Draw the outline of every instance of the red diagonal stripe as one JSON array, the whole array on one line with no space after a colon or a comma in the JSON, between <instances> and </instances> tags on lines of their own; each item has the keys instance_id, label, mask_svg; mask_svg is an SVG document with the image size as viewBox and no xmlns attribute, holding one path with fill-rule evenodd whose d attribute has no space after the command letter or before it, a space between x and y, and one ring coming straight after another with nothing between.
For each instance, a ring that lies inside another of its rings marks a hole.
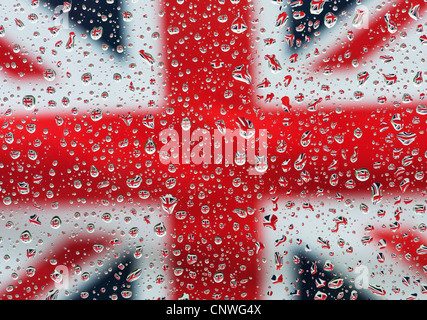
<instances>
[{"instance_id":1,"label":"red diagonal stripe","mask_svg":"<svg viewBox=\"0 0 427 320\"><path fill-rule=\"evenodd\" d=\"M373 55L380 54L379 47L386 44L392 37L396 37L400 32L404 31L406 26L414 21L408 14L411 4L420 4L420 12L424 12L426 5L424 1L409 1L399 0L394 4L385 6L386 9L378 11L375 16L369 16L369 29L356 30L354 33L354 39L350 40L346 37L341 45L334 47L326 52L325 56L319 58L317 62L313 67L318 70L322 70L324 67L328 66L335 70L345 70L352 65L352 60L357 58L359 65ZM388 31L386 22L384 16L388 11L391 15L391 19L396 25L398 29L397 33L392 34ZM346 52L350 53L349 57L345 57ZM327 57L327 61L322 61Z\"/></svg>"},{"instance_id":2,"label":"red diagonal stripe","mask_svg":"<svg viewBox=\"0 0 427 320\"><path fill-rule=\"evenodd\" d=\"M19 269L18 274L18 278L2 285L0 296L5 300L24 300L45 299L48 291L54 288L55 282L49 277L58 265L63 265L69 269L69 275L74 276L73 268L77 265L83 266L83 272L86 271L84 264L88 260L105 255L105 247L102 253L96 253L93 248L93 244L101 244L107 247L109 239L101 236L91 236L77 237L73 239L61 240L53 246L50 250L45 249L42 259L38 253L35 257L29 259L37 259L36 261L28 260L23 268L31 266L36 269L35 275L31 277L26 276L25 269ZM50 263L52 259L56 260L55 264ZM9 286L13 286L13 290L8 290Z\"/></svg>"},{"instance_id":3,"label":"red diagonal stripe","mask_svg":"<svg viewBox=\"0 0 427 320\"><path fill-rule=\"evenodd\" d=\"M381 228L379 225L372 233L373 240L371 245L376 246L379 240L381 239L385 240L387 245L384 251L388 252L390 256L386 256L386 262L390 263L393 259L403 263L407 267L411 274L415 273L425 279L426 275L423 267L427 265L427 255L417 253L417 249L422 245L426 245L427 239L422 233L402 225L400 229L396 231L392 231L388 228ZM393 213L387 213L390 215Z\"/></svg>"},{"instance_id":4,"label":"red diagonal stripe","mask_svg":"<svg viewBox=\"0 0 427 320\"><path fill-rule=\"evenodd\" d=\"M4 38L0 38L0 66L2 67L2 71L8 76L19 79L23 78L27 80L35 78L42 78L43 69L35 60L31 55L26 54L24 55L21 47L21 50L16 52L13 49L13 43L8 39Z\"/></svg>"}]
</instances>

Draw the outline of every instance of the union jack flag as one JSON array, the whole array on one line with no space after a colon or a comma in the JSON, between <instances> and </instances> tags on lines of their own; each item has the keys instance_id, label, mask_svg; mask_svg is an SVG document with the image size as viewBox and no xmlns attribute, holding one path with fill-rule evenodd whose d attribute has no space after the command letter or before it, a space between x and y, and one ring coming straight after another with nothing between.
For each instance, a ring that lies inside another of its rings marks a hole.
<instances>
[{"instance_id":1,"label":"union jack flag","mask_svg":"<svg viewBox=\"0 0 427 320\"><path fill-rule=\"evenodd\" d=\"M70 299L206 299L210 300L267 299L425 299L427 284L425 204L427 192L425 172L427 149L422 140L427 133L425 95L426 2L419 0L374 1L274 0L269 2L246 0L185 1L103 0L91 3L81 0L32 0L0 4L3 19L0 26L1 130L2 157L0 162L1 234L3 254L0 276L1 300ZM248 150L233 150L233 157L218 156L241 137Z\"/></svg>"}]
</instances>

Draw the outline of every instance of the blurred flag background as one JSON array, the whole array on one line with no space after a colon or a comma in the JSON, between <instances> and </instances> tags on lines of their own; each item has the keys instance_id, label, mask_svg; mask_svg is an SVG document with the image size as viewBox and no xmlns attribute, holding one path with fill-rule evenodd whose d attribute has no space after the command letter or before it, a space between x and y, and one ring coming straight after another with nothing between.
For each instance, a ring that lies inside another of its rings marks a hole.
<instances>
[{"instance_id":1,"label":"blurred flag background","mask_svg":"<svg viewBox=\"0 0 427 320\"><path fill-rule=\"evenodd\" d=\"M1 145L0 177L1 217L1 299L221 299L423 299L427 286L426 236L425 211L427 190L425 180L426 147L423 143L426 127L425 84L426 4L422 1L272 1L224 0L193 2L185 0L156 2L143 0L56 1L26 1L0 4ZM211 141L215 129L226 135L234 130L248 143L246 152L233 151L232 162L225 157L226 147ZM161 137L166 129L179 133L177 149L161 149L175 137ZM251 163L250 154L260 155L263 150L268 154ZM187 149L191 150L189 164L181 156ZM195 162L198 158L211 159L208 165ZM214 158L215 149L224 157Z\"/></svg>"}]
</instances>

